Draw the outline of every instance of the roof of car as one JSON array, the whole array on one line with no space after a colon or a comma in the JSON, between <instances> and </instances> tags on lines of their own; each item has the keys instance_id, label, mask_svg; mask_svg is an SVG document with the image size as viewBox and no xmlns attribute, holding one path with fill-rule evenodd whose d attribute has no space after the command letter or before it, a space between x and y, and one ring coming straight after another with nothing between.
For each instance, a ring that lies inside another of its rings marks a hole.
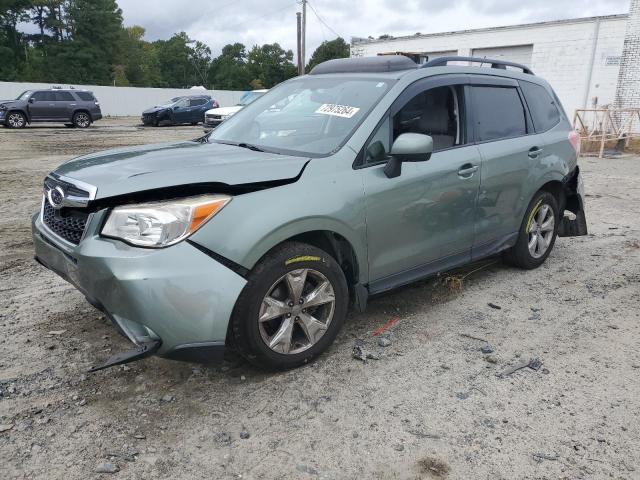
<instances>
[{"instance_id":1,"label":"roof of car","mask_svg":"<svg viewBox=\"0 0 640 480\"><path fill-rule=\"evenodd\" d=\"M468 68L473 71L479 67L470 65L474 64L485 65L491 68L493 75L499 71L502 75L514 73L519 73L534 76L530 68L524 65L503 60L481 58L477 57L466 57L454 56L440 57L421 65L416 64L412 59L402 55L383 55L372 57L362 57L335 59L320 63L311 70L310 75L333 74L374 74L388 76L394 78L399 78L413 71L436 67L455 67L449 62L464 62L469 64ZM482 73L488 73L486 68Z\"/></svg>"}]
</instances>

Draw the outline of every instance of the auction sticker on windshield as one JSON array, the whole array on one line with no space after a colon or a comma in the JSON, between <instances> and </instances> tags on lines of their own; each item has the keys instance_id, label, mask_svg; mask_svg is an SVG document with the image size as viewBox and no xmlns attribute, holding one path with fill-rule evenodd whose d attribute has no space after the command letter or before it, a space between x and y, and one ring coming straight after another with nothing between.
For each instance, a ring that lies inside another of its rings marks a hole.
<instances>
[{"instance_id":1,"label":"auction sticker on windshield","mask_svg":"<svg viewBox=\"0 0 640 480\"><path fill-rule=\"evenodd\" d=\"M323 104L317 109L315 113L336 116L346 118L352 118L360 109L360 108L349 106L333 104Z\"/></svg>"}]
</instances>

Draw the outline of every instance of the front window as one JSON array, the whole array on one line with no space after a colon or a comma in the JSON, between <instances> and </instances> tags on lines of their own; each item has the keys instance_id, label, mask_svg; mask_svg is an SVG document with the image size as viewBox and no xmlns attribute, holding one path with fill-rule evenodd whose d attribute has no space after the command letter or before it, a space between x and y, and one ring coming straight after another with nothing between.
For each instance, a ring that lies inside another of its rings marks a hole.
<instances>
[{"instance_id":1,"label":"front window","mask_svg":"<svg viewBox=\"0 0 640 480\"><path fill-rule=\"evenodd\" d=\"M245 92L242 96L238 104L236 105L241 106L245 106L249 104L255 100L261 97L266 92L248 91L250 92Z\"/></svg>"},{"instance_id":2,"label":"front window","mask_svg":"<svg viewBox=\"0 0 640 480\"><path fill-rule=\"evenodd\" d=\"M27 91L25 91L19 95L16 99L17 100L27 100L33 92L29 90Z\"/></svg>"},{"instance_id":3,"label":"front window","mask_svg":"<svg viewBox=\"0 0 640 480\"><path fill-rule=\"evenodd\" d=\"M238 145L245 144L267 151L277 153L316 156L326 156L338 150L348 139L357 127L389 89L394 80L363 78L334 78L306 76L286 82L272 90L246 107L212 132L208 141Z\"/></svg>"}]
</instances>

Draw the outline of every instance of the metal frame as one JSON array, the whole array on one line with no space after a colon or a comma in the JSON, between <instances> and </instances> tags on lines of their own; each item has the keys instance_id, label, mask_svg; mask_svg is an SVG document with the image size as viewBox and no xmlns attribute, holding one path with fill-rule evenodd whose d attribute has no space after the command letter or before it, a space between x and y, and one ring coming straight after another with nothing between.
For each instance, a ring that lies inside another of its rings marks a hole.
<instances>
[{"instance_id":1,"label":"metal frame","mask_svg":"<svg viewBox=\"0 0 640 480\"><path fill-rule=\"evenodd\" d=\"M473 63L490 64L492 68L504 70L508 66L520 69L526 74L534 75L532 70L524 65L508 61L476 57L454 56L448 56L444 57L441 57L431 60L419 67L424 68L442 66L447 66L449 62L460 61Z\"/></svg>"}]
</instances>

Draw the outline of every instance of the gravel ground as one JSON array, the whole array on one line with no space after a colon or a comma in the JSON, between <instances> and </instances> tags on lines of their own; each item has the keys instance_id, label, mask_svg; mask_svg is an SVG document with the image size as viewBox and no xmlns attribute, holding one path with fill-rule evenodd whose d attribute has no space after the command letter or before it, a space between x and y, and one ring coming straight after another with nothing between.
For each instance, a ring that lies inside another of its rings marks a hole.
<instances>
[{"instance_id":1,"label":"gravel ground","mask_svg":"<svg viewBox=\"0 0 640 480\"><path fill-rule=\"evenodd\" d=\"M115 352L129 348L128 342L74 288L33 262L29 215L39 208L42 179L48 171L73 156L112 147L194 137L202 131L199 127L145 128L135 126L136 119L108 119L86 131L46 126L16 131L0 130L0 435L0 475L4 478L230 478L423 479L436 478L513 479L640 478L640 158L582 159L590 236L559 240L547 263L536 271L519 271L493 259L374 299L364 315L353 312L334 345L314 364L286 373L265 373L235 359L209 367L154 358L88 375L86 369ZM352 358L352 348L358 339L379 359L363 362ZM389 346L381 347L372 332L393 318L399 320L388 332ZM527 363L538 358L538 370L527 367L506 375L507 370Z\"/></svg>"}]
</instances>

